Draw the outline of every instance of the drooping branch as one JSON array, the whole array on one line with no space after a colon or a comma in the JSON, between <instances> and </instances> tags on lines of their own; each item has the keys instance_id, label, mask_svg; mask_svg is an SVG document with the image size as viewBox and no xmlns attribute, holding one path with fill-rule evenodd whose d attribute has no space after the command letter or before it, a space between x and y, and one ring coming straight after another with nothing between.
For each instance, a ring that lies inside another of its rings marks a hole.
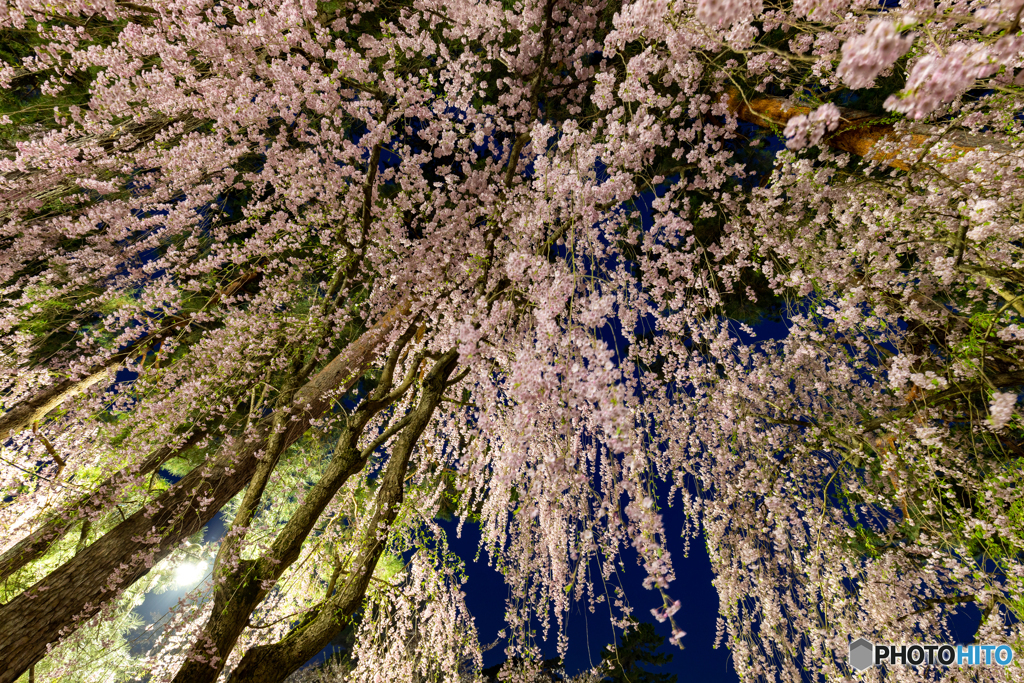
<instances>
[{"instance_id":1,"label":"drooping branch","mask_svg":"<svg viewBox=\"0 0 1024 683\"><path fill-rule=\"evenodd\" d=\"M89 368L84 379L65 379L42 389L33 395L11 406L0 416L0 440L4 440L32 424L41 420L68 400L85 391L97 383L110 377L121 364L147 347L160 343L188 325L191 317L174 315L164 318L159 329L132 342L122 350L111 355L108 359ZM223 299L231 296L261 275L259 268L254 268L236 279L214 294L207 304L208 308L216 305Z\"/></svg>"},{"instance_id":2,"label":"drooping branch","mask_svg":"<svg viewBox=\"0 0 1024 683\"><path fill-rule=\"evenodd\" d=\"M129 153L139 149L156 138L161 132L176 124L182 124L181 135L186 135L208 124L208 120L193 117L173 118L160 115L141 122L130 119L103 132L83 135L66 142L68 149L84 150L97 147L107 152L112 151L119 142L126 142L117 152ZM29 200L53 201L81 191L81 187L74 177L69 177L67 173L55 173L48 169L42 170L28 166L25 170L8 173L0 176L0 221L11 218L15 212L14 205ZM79 173L80 178L86 173Z\"/></svg>"},{"instance_id":3,"label":"drooping branch","mask_svg":"<svg viewBox=\"0 0 1024 683\"><path fill-rule=\"evenodd\" d=\"M546 82L550 64L551 53L553 46L553 20L554 0L547 0L544 9L544 25L542 30L541 41L543 47L537 61L529 98L531 116L537 116L538 99L543 87ZM522 151L531 140L530 132L522 132L516 139L510 152L504 183L506 191L511 188Z\"/></svg>"},{"instance_id":4,"label":"drooping branch","mask_svg":"<svg viewBox=\"0 0 1024 683\"><path fill-rule=\"evenodd\" d=\"M6 580L14 573L42 556L80 521L98 512L110 503L113 492L120 491L125 481L132 476L145 476L158 470L165 462L184 453L209 434L209 429L194 430L180 446L164 446L153 453L136 469L127 470L103 481L95 490L106 493L83 496L68 504L64 511L54 515L28 536L6 550L0 558L0 581ZM189 318L181 316L173 316L165 319L169 324L131 344L104 363L94 366L95 373L77 382L66 380L46 388L28 400L19 403L0 417L0 439L36 423L67 400L106 377L127 358L149 345L159 343L188 323ZM259 268L254 268L233 281L213 295L207 305L212 306L231 296L260 275Z\"/></svg>"},{"instance_id":5,"label":"drooping branch","mask_svg":"<svg viewBox=\"0 0 1024 683\"><path fill-rule=\"evenodd\" d=\"M1003 388L1024 385L1024 372L1011 372L986 378L988 382L974 382L958 384L926 396L921 400L925 405L935 406L985 390L990 386L997 388ZM862 433L871 432L889 422L912 415L920 409L918 405L910 404L885 416L862 423L859 428Z\"/></svg>"},{"instance_id":6,"label":"drooping branch","mask_svg":"<svg viewBox=\"0 0 1024 683\"><path fill-rule=\"evenodd\" d=\"M94 366L91 373L81 380L65 380L49 386L38 392L28 399L19 402L0 416L0 440L5 440L12 435L43 419L47 415L72 397L85 391L98 382L110 376L110 371L132 354L129 353L115 355L106 363L100 366ZM133 344L136 354L138 347Z\"/></svg>"}]
</instances>

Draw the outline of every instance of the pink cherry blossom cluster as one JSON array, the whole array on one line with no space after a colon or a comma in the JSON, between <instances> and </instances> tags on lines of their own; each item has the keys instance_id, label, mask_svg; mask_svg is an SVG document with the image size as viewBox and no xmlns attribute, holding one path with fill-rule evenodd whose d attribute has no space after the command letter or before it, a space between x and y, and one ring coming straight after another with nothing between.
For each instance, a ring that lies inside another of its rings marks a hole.
<instances>
[{"instance_id":1,"label":"pink cherry blossom cluster","mask_svg":"<svg viewBox=\"0 0 1024 683\"><path fill-rule=\"evenodd\" d=\"M795 0L793 7L793 11L796 16L801 17L806 17L811 20L820 21L826 21L834 15L843 13L851 4L849 0Z\"/></svg>"},{"instance_id":2,"label":"pink cherry blossom cluster","mask_svg":"<svg viewBox=\"0 0 1024 683\"><path fill-rule=\"evenodd\" d=\"M909 50L914 41L914 35L901 35L891 19L879 18L871 21L863 33L850 38L842 44L842 59L835 73L851 89L871 88L880 74L891 68L895 62Z\"/></svg>"},{"instance_id":3,"label":"pink cherry blossom cluster","mask_svg":"<svg viewBox=\"0 0 1024 683\"><path fill-rule=\"evenodd\" d=\"M901 93L892 95L885 102L886 109L903 113L914 119L921 119L941 106L950 102L965 91L974 86L977 80L991 75L999 69L1000 65L985 47L976 44L960 42L951 46L941 55L927 54L913 65L905 88Z\"/></svg>"},{"instance_id":4,"label":"pink cherry blossom cluster","mask_svg":"<svg viewBox=\"0 0 1024 683\"><path fill-rule=\"evenodd\" d=\"M996 392L993 396L989 408L991 428L995 431L1002 430L1012 418L1014 409L1018 400L1018 395L1014 393L1004 392Z\"/></svg>"},{"instance_id":5,"label":"pink cherry blossom cluster","mask_svg":"<svg viewBox=\"0 0 1024 683\"><path fill-rule=\"evenodd\" d=\"M696 12L696 17L709 26L719 28L728 28L734 24L751 18L759 14L762 9L762 0L698 0Z\"/></svg>"},{"instance_id":6,"label":"pink cherry blossom cluster","mask_svg":"<svg viewBox=\"0 0 1024 683\"><path fill-rule=\"evenodd\" d=\"M841 117L840 109L831 103L826 103L809 114L795 116L788 121L784 133L786 140L786 146L793 150L802 149L810 145L818 145L826 133L838 129Z\"/></svg>"}]
</instances>

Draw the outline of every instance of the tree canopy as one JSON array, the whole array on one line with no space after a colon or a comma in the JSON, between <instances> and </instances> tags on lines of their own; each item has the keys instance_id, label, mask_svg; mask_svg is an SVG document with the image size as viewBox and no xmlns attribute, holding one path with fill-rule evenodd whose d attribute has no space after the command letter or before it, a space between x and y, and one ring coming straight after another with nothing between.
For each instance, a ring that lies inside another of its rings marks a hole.
<instances>
[{"instance_id":1,"label":"tree canopy","mask_svg":"<svg viewBox=\"0 0 1024 683\"><path fill-rule=\"evenodd\" d=\"M971 604L981 613L975 638L1024 647L1024 450L1017 398L1024 381L1024 4L1017 0L867 2L863 0L331 0L5 0L0 11L0 464L0 683L31 675L52 680L282 681L345 632L353 652L343 676L352 680L483 680L481 645L465 601L466 571L438 518L479 526L482 556L505 576L509 680L543 679L543 642L566 652L565 615L576 604L628 628L635 614L615 577L630 547L679 646L685 639L673 616L687 603L665 544L669 533L708 546L721 605L719 634L743 680L817 681L847 677L849 640L951 642L953 616ZM207 560L211 575L160 622L144 655L124 643L143 595L183 565ZM866 677L919 680L913 667L867 672ZM202 536L218 512L227 522L222 537ZM1013 673L993 667L976 675L1009 680Z\"/></svg>"}]
</instances>

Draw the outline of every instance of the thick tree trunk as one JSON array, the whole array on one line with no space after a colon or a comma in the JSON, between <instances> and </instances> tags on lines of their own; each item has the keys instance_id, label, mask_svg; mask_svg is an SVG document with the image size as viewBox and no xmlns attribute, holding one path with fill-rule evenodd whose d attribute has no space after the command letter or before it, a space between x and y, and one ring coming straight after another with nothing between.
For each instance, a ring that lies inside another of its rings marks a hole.
<instances>
[{"instance_id":1,"label":"thick tree trunk","mask_svg":"<svg viewBox=\"0 0 1024 683\"><path fill-rule=\"evenodd\" d=\"M211 683L217 680L227 657L234 648L238 638L248 624L251 615L268 593L262 587L262 581L275 580L297 559L303 541L308 534L307 528L285 559L272 558L276 562L268 562L266 556L258 560L242 560L236 570L224 575L224 582L214 588L214 608L204 629L203 650L212 644L211 652L217 653L215 662L187 660L175 676L174 683ZM326 475L313 492L315 499L311 503L323 503L316 512L320 512L349 477L361 469L366 460L359 462L359 451L347 449L343 452L337 452Z\"/></svg>"},{"instance_id":2,"label":"thick tree trunk","mask_svg":"<svg viewBox=\"0 0 1024 683\"><path fill-rule=\"evenodd\" d=\"M137 512L0 610L0 683L12 683L46 654L46 646L58 640L62 631L70 631L99 611L102 604L116 596L110 585L116 576L119 586L128 586L148 572L149 567L170 553L182 540L200 530L224 504L245 487L259 462L254 455L264 448L268 429L262 428L260 438L211 468L195 470L141 511ZM282 437L285 448L299 439L313 420L325 414L331 405L336 391L347 391L358 379L396 323L408 315L412 301L406 299L348 347L295 394L296 415Z\"/></svg>"},{"instance_id":3,"label":"thick tree trunk","mask_svg":"<svg viewBox=\"0 0 1024 683\"><path fill-rule=\"evenodd\" d=\"M81 622L97 613L102 605L115 595L110 586L115 576L119 579L118 587L127 586L148 572L149 568L172 551L180 541L199 531L221 507L245 486L257 462L254 455L257 449L249 447L241 455L230 475L223 464L214 468L212 475L204 479L202 471L196 470L155 501L156 511L140 510L0 610L0 682L11 683L46 654L46 645L57 640L62 630L76 628ZM155 529L151 543L148 538Z\"/></svg>"},{"instance_id":4,"label":"thick tree trunk","mask_svg":"<svg viewBox=\"0 0 1024 683\"><path fill-rule=\"evenodd\" d=\"M908 164L895 158L895 153L876 150L875 145L885 140L898 141L902 149L923 150L937 139L938 130L927 126L912 126L909 133L897 134L892 124L878 122L878 117L869 113L850 109L840 108L843 121L837 131L826 136L823 141L827 145L872 160L876 160L901 170L909 170ZM727 88L726 93L730 112L741 120L760 126L773 126L784 128L791 118L814 111L808 107L788 105L785 98L757 94L746 101L736 88ZM955 133L945 136L945 140L952 143L953 156L942 161L951 161L963 154L985 146L997 151L1008 151L1008 147L984 136Z\"/></svg>"},{"instance_id":5,"label":"thick tree trunk","mask_svg":"<svg viewBox=\"0 0 1024 683\"><path fill-rule=\"evenodd\" d=\"M260 587L264 581L275 582L299 558L302 546L317 521L337 492L349 478L361 470L374 450L411 421L414 415L408 415L389 427L361 452L357 447L359 438L371 418L406 392L415 378L418 363L414 363L402 385L389 395L394 371L400 354L413 335L414 329L411 325L406 334L394 345L378 386L373 393L349 418L335 448L335 455L321 478L306 495L302 504L276 537L268 551L256 560L243 561L235 570L222 565L222 557L235 551L232 544L222 543L214 570L218 582L214 589L214 606L200 637L199 658L188 658L175 677L174 683L214 683L254 610L264 599L268 592ZM233 529L248 527L250 520L244 501L233 524ZM212 652L216 659L207 662ZM252 507L260 502L254 499Z\"/></svg>"},{"instance_id":6,"label":"thick tree trunk","mask_svg":"<svg viewBox=\"0 0 1024 683\"><path fill-rule=\"evenodd\" d=\"M39 528L7 550L0 557L0 581L4 580L31 562L43 556L59 540L84 518L109 504L110 497L99 494L82 497L66 508L67 514L56 514L48 520ZM203 431L195 434L178 448L160 448L147 459L136 473L127 473L107 480L98 486L97 490L117 492L121 489L118 478L130 476L144 476L154 471L170 458L188 449L207 434Z\"/></svg>"},{"instance_id":7,"label":"thick tree trunk","mask_svg":"<svg viewBox=\"0 0 1024 683\"><path fill-rule=\"evenodd\" d=\"M386 544L387 530L397 517L404 497L404 481L411 454L416 442L428 424L433 411L440 401L448 378L455 367L458 354L452 350L441 358L424 380L424 393L411 421L397 440L376 497L377 507L363 538L358 556L350 566L363 568L351 573L334 596L330 596L309 622L277 643L249 649L229 678L229 683L279 683L324 648L345 626L347 621L361 604L373 573Z\"/></svg>"}]
</instances>

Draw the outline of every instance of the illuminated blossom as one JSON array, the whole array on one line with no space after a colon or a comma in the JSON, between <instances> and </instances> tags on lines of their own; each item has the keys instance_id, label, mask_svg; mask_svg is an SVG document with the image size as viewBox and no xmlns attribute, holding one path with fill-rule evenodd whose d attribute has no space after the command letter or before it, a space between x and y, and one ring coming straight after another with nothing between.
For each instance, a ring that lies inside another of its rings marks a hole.
<instances>
[{"instance_id":1,"label":"illuminated blossom","mask_svg":"<svg viewBox=\"0 0 1024 683\"><path fill-rule=\"evenodd\" d=\"M944 55L927 54L914 64L904 90L896 95L891 95L885 102L886 109L907 114L910 118L921 119L943 105L948 103L973 86L979 78L989 76L999 69L999 65L991 56L988 50L983 46L964 43L959 43L950 47Z\"/></svg>"},{"instance_id":2,"label":"illuminated blossom","mask_svg":"<svg viewBox=\"0 0 1024 683\"><path fill-rule=\"evenodd\" d=\"M1002 392L997 392L993 394L989 407L990 419L990 426L993 431L1000 431L1011 420L1014 408L1018 399L1018 395L1014 393Z\"/></svg>"},{"instance_id":3,"label":"illuminated blossom","mask_svg":"<svg viewBox=\"0 0 1024 683\"><path fill-rule=\"evenodd\" d=\"M833 14L843 12L850 4L850 0L795 0L793 9L795 14L813 20L823 20Z\"/></svg>"},{"instance_id":4,"label":"illuminated blossom","mask_svg":"<svg viewBox=\"0 0 1024 683\"><path fill-rule=\"evenodd\" d=\"M877 76L890 67L910 48L914 40L913 36L901 36L892 22L886 19L879 18L871 21L864 33L848 39L842 46L842 59L836 73L851 89L871 88Z\"/></svg>"},{"instance_id":5,"label":"illuminated blossom","mask_svg":"<svg viewBox=\"0 0 1024 683\"><path fill-rule=\"evenodd\" d=\"M763 5L762 0L698 0L696 14L701 21L713 27L728 28L733 24L747 19L760 13Z\"/></svg>"},{"instance_id":6,"label":"illuminated blossom","mask_svg":"<svg viewBox=\"0 0 1024 683\"><path fill-rule=\"evenodd\" d=\"M784 132L787 147L794 150L803 148L809 145L817 145L821 140L826 132L834 131L839 126L841 115L840 111L834 104L826 103L809 114L796 116L788 121Z\"/></svg>"},{"instance_id":7,"label":"illuminated blossom","mask_svg":"<svg viewBox=\"0 0 1024 683\"><path fill-rule=\"evenodd\" d=\"M926 598L969 595L987 617L979 641L1019 642L1024 548L1011 527L1020 498L1019 474L989 456L1022 440L1014 409L1024 363L1021 292L1024 111L1024 34L997 35L971 2L920 9L928 24L904 94L889 103L916 118L978 86L933 128L870 118L838 137L843 88L869 88L912 47L903 10L829 0L763 5L757 0L640 1L613 12L603 0L418 0L414 2L267 0L244 2L21 0L0 7L0 25L31 31L31 53L0 67L0 85L60 94L52 116L39 107L10 111L0 155L0 498L0 679L18 678L34 662L43 679L205 681L231 676L277 683L326 646L357 613L352 680L451 680L479 675L483 650L466 603L476 570L450 550L443 518L479 534L481 559L503 573L504 653L534 676L545 637L565 656L568 618L583 606L624 627L636 614L621 578L662 595L651 617L669 622L675 646L686 634L671 621L687 606L667 538L707 548L721 611L717 635L742 678L801 683L812 670L837 681L847 675L848 634L895 643L948 637L958 606ZM216 585L194 590L150 631L154 644L115 672L100 671L109 658L77 656L94 635L105 644L152 582L170 581L173 566L210 561ZM786 123L787 146L815 154L776 153L774 122L775 104L811 97L823 105ZM229 530L200 544L194 535L220 512ZM1005 548L995 569L976 559L978 545ZM921 672L904 666L884 673L896 683L919 681ZM642 582L619 570L638 559ZM1001 22L1020 1L999 0Z\"/></svg>"}]
</instances>

